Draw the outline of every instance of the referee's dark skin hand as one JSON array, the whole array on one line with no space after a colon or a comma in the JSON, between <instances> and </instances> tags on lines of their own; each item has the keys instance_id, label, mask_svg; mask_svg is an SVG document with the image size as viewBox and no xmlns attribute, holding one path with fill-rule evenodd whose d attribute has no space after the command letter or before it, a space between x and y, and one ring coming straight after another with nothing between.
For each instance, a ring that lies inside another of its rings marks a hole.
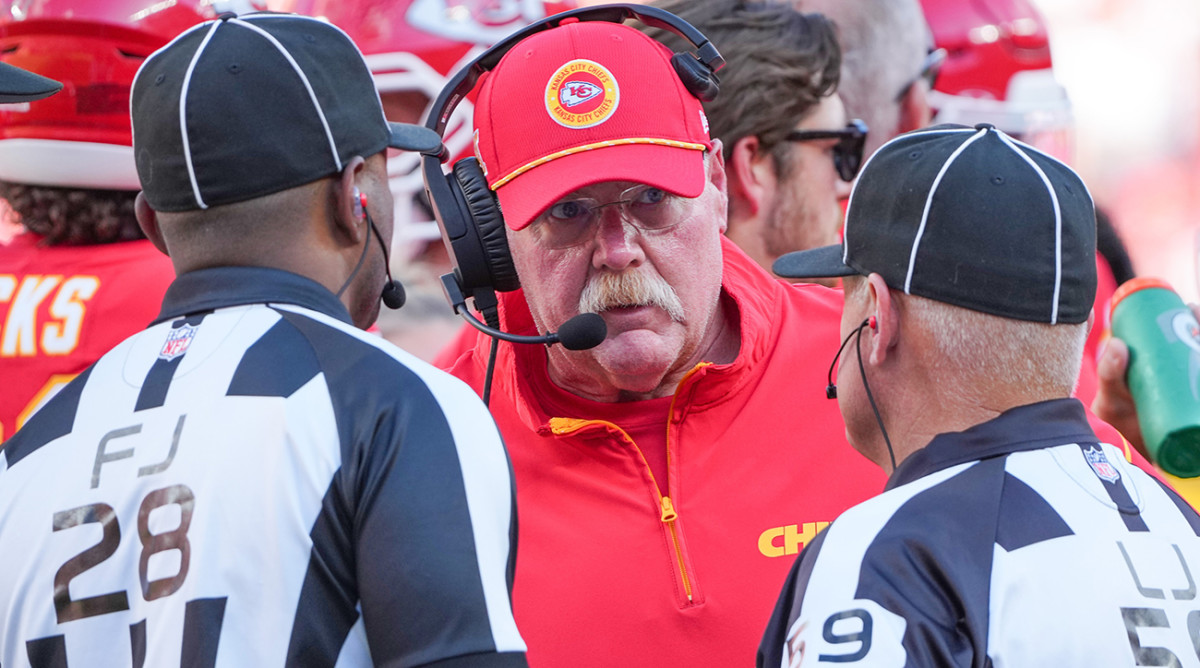
<instances>
[{"instance_id":1,"label":"referee's dark skin hand","mask_svg":"<svg viewBox=\"0 0 1200 668\"><path fill-rule=\"evenodd\" d=\"M1125 342L1114 337L1109 339L1099 357L1097 369L1098 381L1098 389L1092 405L1092 410L1095 415L1116 428L1148 461L1153 461L1146 449L1137 416L1137 409L1126 380L1126 374L1129 361L1129 351ZM1200 304L1188 304L1198 319L1200 319Z\"/></svg>"}]
</instances>

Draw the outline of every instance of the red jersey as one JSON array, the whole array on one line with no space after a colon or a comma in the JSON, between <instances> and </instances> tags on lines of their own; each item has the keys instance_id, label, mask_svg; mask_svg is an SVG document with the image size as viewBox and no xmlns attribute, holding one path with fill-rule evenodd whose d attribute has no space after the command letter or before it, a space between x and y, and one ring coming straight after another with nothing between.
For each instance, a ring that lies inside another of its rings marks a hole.
<instances>
[{"instance_id":1,"label":"red jersey","mask_svg":"<svg viewBox=\"0 0 1200 668\"><path fill-rule=\"evenodd\" d=\"M770 277L726 239L723 296L737 304L742 347L732 364L699 364L682 380L671 399L603 404L582 399L556 387L548 377L544 347L501 344L490 405L509 450L516 477L519 535L513 606L532 666L750 666L783 580L800 549L843 510L882 491L886 477L881 470L847 444L836 402L825 399L826 372L839 343L841 292L815 285L790 285ZM490 339L481 336L451 371L481 392ZM505 330L521 334L536 333L522 293L501 296ZM655 479L638 439L665 440L667 480Z\"/></svg>"},{"instance_id":2,"label":"red jersey","mask_svg":"<svg viewBox=\"0 0 1200 668\"><path fill-rule=\"evenodd\" d=\"M0 378L4 379L0 397L0 441L7 439L54 393L116 344L147 326L158 313L164 293L175 276L170 260L147 240L96 245L36 247L40 236L27 232L0 246Z\"/></svg>"}]
</instances>

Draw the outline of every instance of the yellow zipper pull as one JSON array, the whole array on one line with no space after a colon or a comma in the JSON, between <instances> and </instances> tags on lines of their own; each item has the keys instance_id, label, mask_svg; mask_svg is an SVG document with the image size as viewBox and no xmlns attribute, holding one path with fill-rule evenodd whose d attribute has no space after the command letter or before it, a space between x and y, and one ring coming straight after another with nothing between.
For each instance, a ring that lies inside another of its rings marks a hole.
<instances>
[{"instance_id":1,"label":"yellow zipper pull","mask_svg":"<svg viewBox=\"0 0 1200 668\"><path fill-rule=\"evenodd\" d=\"M667 496L663 496L661 502L661 522L668 523L675 521L677 518L677 514L673 506L671 499Z\"/></svg>"}]
</instances>

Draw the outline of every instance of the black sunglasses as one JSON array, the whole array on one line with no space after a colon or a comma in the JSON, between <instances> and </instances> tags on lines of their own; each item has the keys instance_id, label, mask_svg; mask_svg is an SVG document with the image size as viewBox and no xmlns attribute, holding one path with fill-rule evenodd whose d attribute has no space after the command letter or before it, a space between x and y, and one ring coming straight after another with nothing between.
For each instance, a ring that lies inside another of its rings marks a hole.
<instances>
[{"instance_id":1,"label":"black sunglasses","mask_svg":"<svg viewBox=\"0 0 1200 668\"><path fill-rule=\"evenodd\" d=\"M855 119L850 121L844 129L836 130L795 130L784 136L783 140L798 142L827 139L839 139L833 148L833 160L837 171L841 179L847 182L852 182L861 167L865 142L869 127L861 120Z\"/></svg>"},{"instance_id":2,"label":"black sunglasses","mask_svg":"<svg viewBox=\"0 0 1200 668\"><path fill-rule=\"evenodd\" d=\"M925 80L930 90L934 89L941 68L947 57L947 50L943 48L932 48L928 52L916 77L910 80L900 89L895 98L895 102L899 103L917 81Z\"/></svg>"}]
</instances>

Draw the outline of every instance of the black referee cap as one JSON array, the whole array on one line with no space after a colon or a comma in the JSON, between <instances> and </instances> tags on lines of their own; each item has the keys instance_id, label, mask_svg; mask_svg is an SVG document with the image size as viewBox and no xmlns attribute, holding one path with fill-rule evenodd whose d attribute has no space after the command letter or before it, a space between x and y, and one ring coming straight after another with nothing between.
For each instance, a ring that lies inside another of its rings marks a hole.
<instances>
[{"instance_id":1,"label":"black referee cap","mask_svg":"<svg viewBox=\"0 0 1200 668\"><path fill-rule=\"evenodd\" d=\"M61 83L25 70L9 64L0 62L0 103L16 103L33 101L48 97L62 89Z\"/></svg>"},{"instance_id":2,"label":"black referee cap","mask_svg":"<svg viewBox=\"0 0 1200 668\"><path fill-rule=\"evenodd\" d=\"M148 203L157 211L188 211L247 200L295 187L341 171L352 156L371 156L387 148L432 152L442 147L438 135L420 126L387 122L372 77L358 49L343 31L324 21L298 15L262 13L238 17L230 13L192 28L146 59L135 78L131 95L133 146L139 178Z\"/></svg>"},{"instance_id":3,"label":"black referee cap","mask_svg":"<svg viewBox=\"0 0 1200 668\"><path fill-rule=\"evenodd\" d=\"M1085 322L1092 308L1096 289L1096 223L1092 198L1077 174L1062 162L1011 138L991 125L975 126L942 125L901 135L881 147L865 164L849 200L843 244L785 254L774 263L774 272L786 278L810 278L879 273L891 288L953 305L1008 318L1054 324Z\"/></svg>"}]
</instances>

